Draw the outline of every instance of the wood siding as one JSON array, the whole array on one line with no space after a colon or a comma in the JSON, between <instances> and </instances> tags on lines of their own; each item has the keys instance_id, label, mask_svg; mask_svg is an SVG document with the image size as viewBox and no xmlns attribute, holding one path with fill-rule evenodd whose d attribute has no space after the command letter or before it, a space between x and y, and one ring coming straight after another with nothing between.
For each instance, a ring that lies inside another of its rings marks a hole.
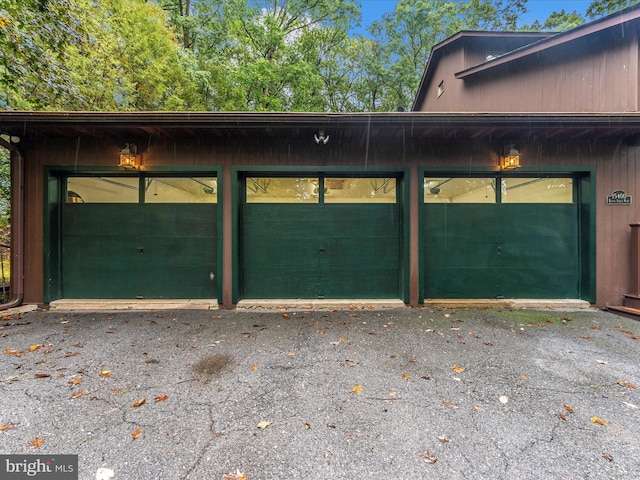
<instances>
[{"instance_id":1,"label":"wood siding","mask_svg":"<svg viewBox=\"0 0 640 480\"><path fill-rule=\"evenodd\" d=\"M588 36L566 44L547 49L520 59L461 78L455 78L455 74L470 66L469 59L478 60L486 48L471 44L455 49L452 44L434 68L430 83L424 86L426 93L423 103L414 108L419 111L453 112L638 112L638 35L634 29L623 33L610 31ZM438 86L442 80L445 84L445 93L438 97Z\"/></svg>"},{"instance_id":2,"label":"wood siding","mask_svg":"<svg viewBox=\"0 0 640 480\"><path fill-rule=\"evenodd\" d=\"M406 188L411 188L410 220L415 223L418 219L417 210L421 198L414 189L420 191L422 179L416 177L420 167L459 167L497 169L496 148L487 141L449 135L444 131L438 135L428 135L408 127L402 135L387 135L381 130L369 137L365 131L349 136L333 132L328 146L318 146L309 137L294 133L244 135L228 133L224 138L203 133L173 138L149 137L143 144L142 167L169 166L176 169L210 166L223 167L223 180L225 254L223 259L225 275L224 303L229 303L232 267L229 253L232 247L231 227L235 213L231 208L232 167L242 168L256 165L298 168L317 167L318 171L349 167L362 172L373 168L408 169L412 177L404 179ZM530 139L521 149L521 163L527 167L580 168L596 168L596 178L597 304L601 306L619 304L630 287L630 223L639 222L640 182L638 178L640 147L627 145L621 140L592 137L558 140L549 135L549 139ZM101 135L96 137L58 138L41 136L23 141L26 168L25 201L26 220L25 231L25 303L42 303L44 296L44 231L43 226L45 166L86 167L115 166L119 149L118 141ZM618 188L635 198L630 206L607 206L604 199ZM416 241L417 225L410 225L412 257L417 254ZM417 281L417 274L414 269L410 274L413 281ZM412 298L416 295L415 285L411 284Z\"/></svg>"}]
</instances>

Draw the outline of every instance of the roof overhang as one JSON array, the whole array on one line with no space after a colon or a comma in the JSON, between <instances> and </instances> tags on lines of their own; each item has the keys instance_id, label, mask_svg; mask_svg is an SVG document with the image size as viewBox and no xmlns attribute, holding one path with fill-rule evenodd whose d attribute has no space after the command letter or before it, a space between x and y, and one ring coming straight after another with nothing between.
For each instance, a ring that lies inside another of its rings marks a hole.
<instances>
[{"instance_id":1,"label":"roof overhang","mask_svg":"<svg viewBox=\"0 0 640 480\"><path fill-rule=\"evenodd\" d=\"M320 130L354 136L370 133L383 136L409 138L495 138L512 134L533 135L540 138L563 136L571 138L596 134L603 136L638 134L640 130L640 114L633 113L461 113L407 112L379 113L300 113L138 112L134 113L94 112L40 112L0 111L0 132L25 138L48 136L67 137L118 137L122 136L174 138L178 137L281 136L290 137Z\"/></svg>"}]
</instances>

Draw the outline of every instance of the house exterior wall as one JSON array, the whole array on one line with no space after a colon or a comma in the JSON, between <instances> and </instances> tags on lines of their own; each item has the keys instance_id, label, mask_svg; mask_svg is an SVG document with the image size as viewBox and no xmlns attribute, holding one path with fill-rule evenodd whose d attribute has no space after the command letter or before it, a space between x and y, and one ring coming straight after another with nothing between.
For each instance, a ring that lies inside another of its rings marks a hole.
<instances>
[{"instance_id":1,"label":"house exterior wall","mask_svg":"<svg viewBox=\"0 0 640 480\"><path fill-rule=\"evenodd\" d=\"M423 101L413 109L419 111L450 112L638 112L638 35L636 29L628 29L622 34L617 30L601 32L564 44L549 48L522 58L460 78L455 78L455 74L470 66L463 56L478 60L486 49L482 44L459 41L460 47L448 46L430 78ZM443 80L446 92L438 97L438 86Z\"/></svg>"},{"instance_id":2,"label":"house exterior wall","mask_svg":"<svg viewBox=\"0 0 640 480\"><path fill-rule=\"evenodd\" d=\"M490 172L497 171L498 158L494 146L485 140L443 134L429 135L411 129L409 121L403 134L379 128L368 135L362 131L334 131L327 146L317 146L310 137L294 132L268 133L264 130L252 135L238 133L181 135L174 137L154 137L142 143L142 169L169 167L176 171L216 166L221 168L223 183L223 294L220 302L227 305L233 303L234 268L233 257L238 238L234 238L233 224L238 215L237 206L232 201L237 183L236 172L261 167L287 169L293 172L311 168L319 172L345 169L355 172L364 172L379 168L409 173L404 182L411 192L409 205L402 205L408 212L409 250L410 284L404 286L410 293L410 303L417 304L420 296L419 275L420 256L418 214L422 197L422 179L418 172L424 167L437 167L445 171L458 168ZM630 224L639 221L637 201L640 189L637 172L640 148L613 138L595 136L569 139L531 139L521 149L521 163L533 172L595 169L596 251L596 304L600 306L620 304L623 293L628 293L630 278ZM57 138L41 135L22 142L25 161L25 303L45 302L45 270L51 233L44 230L47 203L45 197L46 172L58 168L95 168L114 167L120 145L112 139L101 135L76 138ZM615 190L623 190L634 198L632 205L618 206L606 205L605 198Z\"/></svg>"}]
</instances>

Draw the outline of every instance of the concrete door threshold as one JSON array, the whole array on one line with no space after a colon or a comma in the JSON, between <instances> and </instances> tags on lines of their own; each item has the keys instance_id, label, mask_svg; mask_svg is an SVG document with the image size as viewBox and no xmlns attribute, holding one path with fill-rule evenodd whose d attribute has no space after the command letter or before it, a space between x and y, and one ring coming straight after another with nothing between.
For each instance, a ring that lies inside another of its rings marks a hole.
<instances>
[{"instance_id":1,"label":"concrete door threshold","mask_svg":"<svg viewBox=\"0 0 640 480\"><path fill-rule=\"evenodd\" d=\"M405 303L401 300L397 299L249 299L238 301L237 309L247 310L249 309L272 310L323 310L346 309L385 309L405 307Z\"/></svg>"},{"instance_id":2,"label":"concrete door threshold","mask_svg":"<svg viewBox=\"0 0 640 480\"><path fill-rule=\"evenodd\" d=\"M217 310L219 307L217 299L138 299L134 300L114 299L62 299L51 302L49 305L50 310L55 310L76 311L81 310L92 311L111 311L134 310L138 311L147 310L173 310L188 309Z\"/></svg>"},{"instance_id":3,"label":"concrete door threshold","mask_svg":"<svg viewBox=\"0 0 640 480\"><path fill-rule=\"evenodd\" d=\"M558 310L569 309L586 309L591 308L591 304L587 301L575 299L426 299L424 302L424 307L441 308L498 308L521 309L553 309Z\"/></svg>"}]
</instances>

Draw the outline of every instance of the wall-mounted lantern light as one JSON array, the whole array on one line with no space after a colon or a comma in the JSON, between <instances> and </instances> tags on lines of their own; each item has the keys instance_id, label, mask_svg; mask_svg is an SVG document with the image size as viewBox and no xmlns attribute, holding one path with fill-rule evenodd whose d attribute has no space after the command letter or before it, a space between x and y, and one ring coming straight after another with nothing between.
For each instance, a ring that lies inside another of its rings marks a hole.
<instances>
[{"instance_id":1,"label":"wall-mounted lantern light","mask_svg":"<svg viewBox=\"0 0 640 480\"><path fill-rule=\"evenodd\" d=\"M322 130L319 130L318 132L314 134L314 139L316 143L317 144L321 145L325 145L328 143L329 139L329 135L324 132L326 131Z\"/></svg>"},{"instance_id":2,"label":"wall-mounted lantern light","mask_svg":"<svg viewBox=\"0 0 640 480\"><path fill-rule=\"evenodd\" d=\"M503 149L503 154L500 158L500 165L502 170L514 169L520 167L520 152L512 145L508 145Z\"/></svg>"},{"instance_id":3,"label":"wall-mounted lantern light","mask_svg":"<svg viewBox=\"0 0 640 480\"><path fill-rule=\"evenodd\" d=\"M132 143L127 143L121 150L119 156L119 166L128 169L137 169L140 164L140 157L138 154L136 145Z\"/></svg>"}]
</instances>

